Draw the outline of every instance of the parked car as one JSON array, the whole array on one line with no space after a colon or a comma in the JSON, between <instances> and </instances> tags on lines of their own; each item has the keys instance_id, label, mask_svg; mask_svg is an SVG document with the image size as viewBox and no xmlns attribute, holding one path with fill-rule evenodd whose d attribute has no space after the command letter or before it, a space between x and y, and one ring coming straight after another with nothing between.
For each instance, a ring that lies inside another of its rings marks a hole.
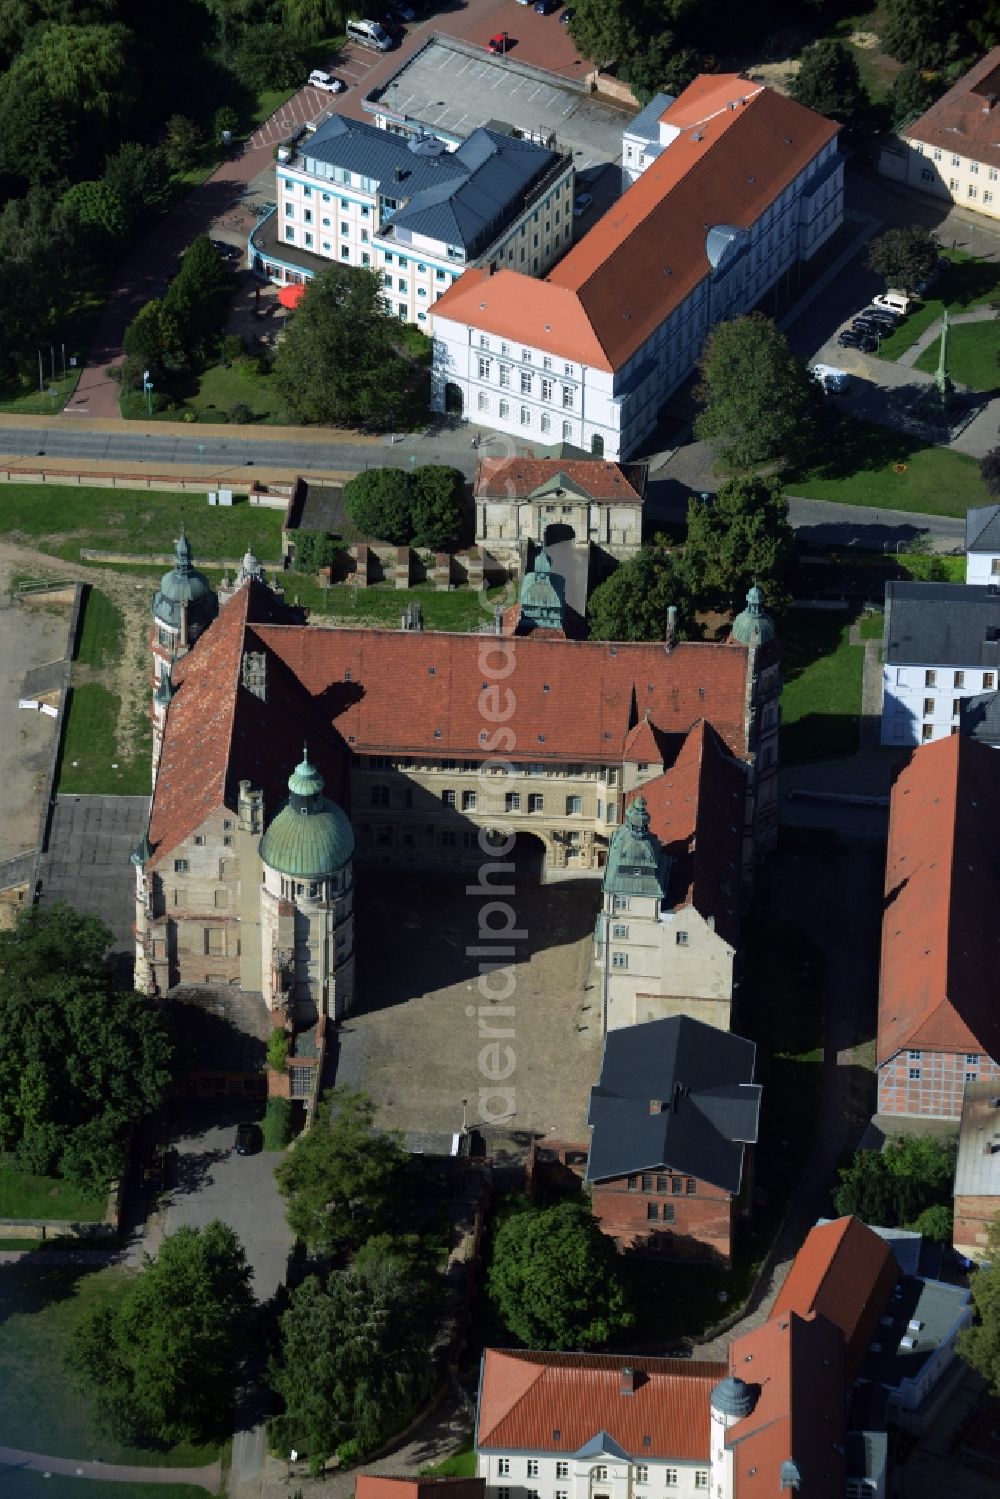
<instances>
[{"instance_id":1,"label":"parked car","mask_svg":"<svg viewBox=\"0 0 1000 1499\"><path fill-rule=\"evenodd\" d=\"M509 50L512 44L510 38L506 32L494 34L487 43L488 50L492 53L502 55Z\"/></svg>"},{"instance_id":2,"label":"parked car","mask_svg":"<svg viewBox=\"0 0 1000 1499\"><path fill-rule=\"evenodd\" d=\"M864 308L859 315L891 330L897 328L904 320L902 315L895 314L880 308L872 306Z\"/></svg>"},{"instance_id":3,"label":"parked car","mask_svg":"<svg viewBox=\"0 0 1000 1499\"><path fill-rule=\"evenodd\" d=\"M560 24L568 25L572 19L573 13L572 7L563 10L559 17Z\"/></svg>"},{"instance_id":4,"label":"parked car","mask_svg":"<svg viewBox=\"0 0 1000 1499\"><path fill-rule=\"evenodd\" d=\"M260 1147L260 1132L258 1127L251 1123L241 1123L237 1128L235 1140L235 1150L238 1155L249 1155L255 1153Z\"/></svg>"},{"instance_id":5,"label":"parked car","mask_svg":"<svg viewBox=\"0 0 1000 1499\"><path fill-rule=\"evenodd\" d=\"M912 299L904 292L890 288L883 294L879 294L872 298L872 305L878 308L900 313L904 316L910 309Z\"/></svg>"},{"instance_id":6,"label":"parked car","mask_svg":"<svg viewBox=\"0 0 1000 1499\"><path fill-rule=\"evenodd\" d=\"M536 0L534 8L536 13L546 16L552 13L558 8L559 0Z\"/></svg>"},{"instance_id":7,"label":"parked car","mask_svg":"<svg viewBox=\"0 0 1000 1499\"><path fill-rule=\"evenodd\" d=\"M346 85L343 81L320 69L314 69L310 74L308 80L309 85L323 91L334 93L339 93L345 90Z\"/></svg>"},{"instance_id":8,"label":"parked car","mask_svg":"<svg viewBox=\"0 0 1000 1499\"><path fill-rule=\"evenodd\" d=\"M216 239L211 239L210 243L219 256L226 260L231 260L239 257L240 251L237 247L227 242Z\"/></svg>"},{"instance_id":9,"label":"parked car","mask_svg":"<svg viewBox=\"0 0 1000 1499\"><path fill-rule=\"evenodd\" d=\"M877 352L878 342L875 336L864 332L848 329L841 332L838 337L838 343L841 347L856 349L865 353Z\"/></svg>"},{"instance_id":10,"label":"parked car","mask_svg":"<svg viewBox=\"0 0 1000 1499\"><path fill-rule=\"evenodd\" d=\"M575 197L573 207L573 213L575 217L580 217L591 207L593 200L592 194L586 191L580 191Z\"/></svg>"}]
</instances>

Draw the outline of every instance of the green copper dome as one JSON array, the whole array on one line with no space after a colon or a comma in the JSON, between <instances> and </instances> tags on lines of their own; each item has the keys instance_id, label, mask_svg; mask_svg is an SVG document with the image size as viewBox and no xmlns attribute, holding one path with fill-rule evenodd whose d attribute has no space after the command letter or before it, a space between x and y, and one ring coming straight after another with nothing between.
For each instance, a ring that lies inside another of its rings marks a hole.
<instances>
[{"instance_id":1,"label":"green copper dome","mask_svg":"<svg viewBox=\"0 0 1000 1499\"><path fill-rule=\"evenodd\" d=\"M775 627L772 619L763 606L763 594L755 583L749 590L746 600L746 608L735 617L731 631L732 639L740 644L754 648L764 645L775 638Z\"/></svg>"},{"instance_id":2,"label":"green copper dome","mask_svg":"<svg viewBox=\"0 0 1000 1499\"><path fill-rule=\"evenodd\" d=\"M215 618L218 608L217 598L205 576L192 566L192 550L182 524L180 537L175 542L173 568L162 576L161 583L152 601L152 613L157 620L174 629L180 629L182 606L187 605L188 629L196 634Z\"/></svg>"},{"instance_id":3,"label":"green copper dome","mask_svg":"<svg viewBox=\"0 0 1000 1499\"><path fill-rule=\"evenodd\" d=\"M615 831L612 837L603 884L605 890L617 894L642 895L666 899L669 878L670 860L662 850L658 839L650 831L650 820L645 799L641 795L628 805L624 821Z\"/></svg>"},{"instance_id":4,"label":"green copper dome","mask_svg":"<svg viewBox=\"0 0 1000 1499\"><path fill-rule=\"evenodd\" d=\"M323 795L324 780L304 750L302 762L296 767L288 781L289 800L267 828L259 844L259 854L265 864L278 872L298 878L321 879L339 871L351 861L356 841L349 821L343 810Z\"/></svg>"},{"instance_id":5,"label":"green copper dome","mask_svg":"<svg viewBox=\"0 0 1000 1499\"><path fill-rule=\"evenodd\" d=\"M552 573L551 562L546 552L541 550L535 560L532 571L526 573L522 579L519 594L522 620L543 627L562 629L563 621L565 584L562 577Z\"/></svg>"}]
</instances>

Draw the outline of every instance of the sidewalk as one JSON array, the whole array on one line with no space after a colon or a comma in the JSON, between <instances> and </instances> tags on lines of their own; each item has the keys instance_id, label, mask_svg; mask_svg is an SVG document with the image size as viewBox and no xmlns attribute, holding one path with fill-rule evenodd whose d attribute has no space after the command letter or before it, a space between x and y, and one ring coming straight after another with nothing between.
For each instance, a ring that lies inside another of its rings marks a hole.
<instances>
[{"instance_id":1,"label":"sidewalk","mask_svg":"<svg viewBox=\"0 0 1000 1499\"><path fill-rule=\"evenodd\" d=\"M56 1475L141 1484L180 1484L201 1487L213 1495L219 1492L222 1481L221 1461L199 1467L166 1467L106 1464L99 1458L89 1460L65 1459L7 1447L0 1447L0 1469L22 1469L42 1473L44 1477Z\"/></svg>"}]
</instances>

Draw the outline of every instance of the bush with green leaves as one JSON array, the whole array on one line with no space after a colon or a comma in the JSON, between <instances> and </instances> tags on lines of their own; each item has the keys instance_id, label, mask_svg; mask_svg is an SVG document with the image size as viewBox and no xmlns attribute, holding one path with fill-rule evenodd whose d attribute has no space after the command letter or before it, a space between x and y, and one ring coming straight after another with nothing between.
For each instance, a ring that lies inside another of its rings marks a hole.
<instances>
[{"instance_id":1,"label":"bush with green leaves","mask_svg":"<svg viewBox=\"0 0 1000 1499\"><path fill-rule=\"evenodd\" d=\"M287 1031L282 1027L276 1027L271 1030L267 1045L267 1062L270 1069L278 1074L284 1072L290 1048L290 1039Z\"/></svg>"},{"instance_id":2,"label":"bush with green leaves","mask_svg":"<svg viewBox=\"0 0 1000 1499\"><path fill-rule=\"evenodd\" d=\"M324 532L297 530L294 534L294 567L297 572L312 574L330 566L339 549L338 544L332 536Z\"/></svg>"},{"instance_id":3,"label":"bush with green leaves","mask_svg":"<svg viewBox=\"0 0 1000 1499\"><path fill-rule=\"evenodd\" d=\"M291 1140L293 1114L291 1100L281 1097L273 1097L268 1099L262 1124L264 1150L274 1151L283 1150Z\"/></svg>"},{"instance_id":4,"label":"bush with green leaves","mask_svg":"<svg viewBox=\"0 0 1000 1499\"><path fill-rule=\"evenodd\" d=\"M955 1143L928 1136L908 1136L886 1146L883 1151L858 1150L847 1165L838 1171L839 1183L834 1193L834 1204L839 1215L855 1215L871 1225L912 1227L927 1210L939 1206L950 1207L956 1152ZM936 1216L931 1225L940 1227Z\"/></svg>"}]
</instances>

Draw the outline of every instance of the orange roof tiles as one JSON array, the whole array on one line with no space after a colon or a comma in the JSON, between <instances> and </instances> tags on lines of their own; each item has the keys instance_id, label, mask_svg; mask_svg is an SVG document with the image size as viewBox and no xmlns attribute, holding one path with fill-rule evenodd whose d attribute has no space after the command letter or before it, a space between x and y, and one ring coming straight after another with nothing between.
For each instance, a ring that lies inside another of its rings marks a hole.
<instances>
[{"instance_id":1,"label":"orange roof tiles","mask_svg":"<svg viewBox=\"0 0 1000 1499\"><path fill-rule=\"evenodd\" d=\"M961 78L918 119L905 127L901 134L908 139L921 142L958 156L1000 167L1000 73L1000 47L995 47Z\"/></svg>"},{"instance_id":2,"label":"orange roof tiles","mask_svg":"<svg viewBox=\"0 0 1000 1499\"><path fill-rule=\"evenodd\" d=\"M697 79L663 115L664 123L678 122L682 131L542 281L515 271L469 270L436 303L433 313L608 372L621 368L710 271L705 242L708 228L722 223L748 229L837 132L838 126L769 88L755 90L733 74L720 81Z\"/></svg>"},{"instance_id":3,"label":"orange roof tiles","mask_svg":"<svg viewBox=\"0 0 1000 1499\"><path fill-rule=\"evenodd\" d=\"M783 1493L799 1492L813 1499L842 1499L846 1487L843 1341L837 1329L820 1316L801 1317L793 1312L771 1320L730 1344L729 1371L755 1389L756 1401L753 1411L728 1429L725 1446L733 1452L733 1499L775 1499ZM782 1465L794 1462L801 1482L793 1486L782 1482Z\"/></svg>"},{"instance_id":4,"label":"orange roof tiles","mask_svg":"<svg viewBox=\"0 0 1000 1499\"><path fill-rule=\"evenodd\" d=\"M474 495L481 499L514 499L526 497L561 473L595 502L643 503L647 472L645 464L622 464L591 460L550 460L515 457L511 458L482 458L478 465L474 483Z\"/></svg>"},{"instance_id":5,"label":"orange roof tiles","mask_svg":"<svg viewBox=\"0 0 1000 1499\"><path fill-rule=\"evenodd\" d=\"M743 819L747 784L743 769L734 762L711 725L702 721L690 730L672 766L628 795L627 802L643 795L647 803L651 829L672 861L670 876L671 893L678 902L691 905L705 917L714 919L716 932L734 948L738 940Z\"/></svg>"},{"instance_id":6,"label":"orange roof tiles","mask_svg":"<svg viewBox=\"0 0 1000 1499\"><path fill-rule=\"evenodd\" d=\"M997 913L1000 908L1000 866L997 861L997 830L1000 826L1000 762L995 749L956 735L918 748L896 778L891 797L882 939L877 1061L884 1063L904 1048L983 1053L1000 1060L1000 1015L996 976L1000 954Z\"/></svg>"},{"instance_id":7,"label":"orange roof tiles","mask_svg":"<svg viewBox=\"0 0 1000 1499\"><path fill-rule=\"evenodd\" d=\"M845 1217L814 1227L796 1256L771 1310L772 1321L793 1312L803 1316L816 1311L841 1330L846 1344L845 1362L848 1381L853 1382L899 1273L890 1246L857 1218Z\"/></svg>"},{"instance_id":8,"label":"orange roof tiles","mask_svg":"<svg viewBox=\"0 0 1000 1499\"><path fill-rule=\"evenodd\" d=\"M499 753L517 761L602 762L619 758L628 732L646 706L664 730L686 732L699 718L708 717L735 754L746 754L744 720L746 650L726 644L681 643L668 654L661 645L542 639L532 636L505 640L475 635L263 625L256 632L269 650L284 660L354 751L473 757ZM480 663L481 658L498 671L506 655L513 668L501 686L513 694L514 712L509 722L485 726L481 694L491 684Z\"/></svg>"},{"instance_id":9,"label":"orange roof tiles","mask_svg":"<svg viewBox=\"0 0 1000 1499\"><path fill-rule=\"evenodd\" d=\"M479 1397L476 1448L574 1453L602 1431L635 1459L650 1458L708 1461L710 1436L709 1399L712 1387L726 1374L725 1364L624 1356L485 1349ZM620 1394L621 1372L625 1365L635 1371L634 1394Z\"/></svg>"}]
</instances>

